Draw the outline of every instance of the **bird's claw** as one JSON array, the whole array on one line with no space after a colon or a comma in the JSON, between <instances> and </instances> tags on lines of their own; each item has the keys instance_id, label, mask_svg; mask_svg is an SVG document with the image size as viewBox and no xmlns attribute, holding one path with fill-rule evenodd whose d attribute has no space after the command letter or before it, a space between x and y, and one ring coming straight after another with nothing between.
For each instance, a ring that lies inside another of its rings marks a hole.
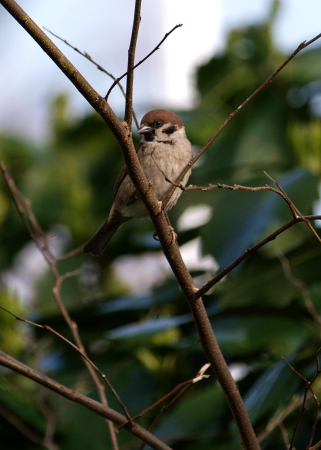
<instances>
[{"instance_id":1,"label":"bird's claw","mask_svg":"<svg viewBox=\"0 0 321 450\"><path fill-rule=\"evenodd\" d=\"M177 241L177 234L175 232L173 227L171 226L169 226L169 231L171 235L171 240L170 245L171 245Z\"/></svg>"}]
</instances>

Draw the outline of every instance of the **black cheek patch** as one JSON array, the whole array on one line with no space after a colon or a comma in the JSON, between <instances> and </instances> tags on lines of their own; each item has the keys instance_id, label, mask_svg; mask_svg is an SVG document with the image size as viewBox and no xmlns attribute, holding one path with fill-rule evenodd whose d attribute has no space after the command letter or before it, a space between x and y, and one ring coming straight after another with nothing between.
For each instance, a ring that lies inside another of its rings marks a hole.
<instances>
[{"instance_id":1,"label":"black cheek patch","mask_svg":"<svg viewBox=\"0 0 321 450\"><path fill-rule=\"evenodd\" d=\"M163 132L167 134L168 135L169 135L176 131L176 126L174 125L170 125L169 127L163 130Z\"/></svg>"},{"instance_id":2,"label":"black cheek patch","mask_svg":"<svg viewBox=\"0 0 321 450\"><path fill-rule=\"evenodd\" d=\"M155 136L155 134L153 133L145 133L144 135L146 143L147 142L152 142L154 140Z\"/></svg>"}]
</instances>

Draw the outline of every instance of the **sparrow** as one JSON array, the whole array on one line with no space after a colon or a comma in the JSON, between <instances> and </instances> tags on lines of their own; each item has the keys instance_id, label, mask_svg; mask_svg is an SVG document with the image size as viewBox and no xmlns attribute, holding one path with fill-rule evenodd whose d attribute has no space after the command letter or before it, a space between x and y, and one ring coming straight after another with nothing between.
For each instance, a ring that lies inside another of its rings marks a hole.
<instances>
[{"instance_id":1,"label":"sparrow","mask_svg":"<svg viewBox=\"0 0 321 450\"><path fill-rule=\"evenodd\" d=\"M141 137L140 143L135 148L141 166L154 191L156 197L159 201L163 201L173 186L166 178L175 182L192 158L192 147L190 142L186 137L184 125L180 118L172 112L162 109L156 109L147 113L142 119L138 133ZM125 222L133 218L142 218L149 217L143 202L129 176L125 165L115 184L113 195L113 203L108 217L95 234L83 247L83 253L90 253L95 256L100 256L117 229ZM182 192L181 188L176 188L164 211L170 210L176 203ZM191 172L189 169L182 181L182 185L186 185Z\"/></svg>"}]
</instances>

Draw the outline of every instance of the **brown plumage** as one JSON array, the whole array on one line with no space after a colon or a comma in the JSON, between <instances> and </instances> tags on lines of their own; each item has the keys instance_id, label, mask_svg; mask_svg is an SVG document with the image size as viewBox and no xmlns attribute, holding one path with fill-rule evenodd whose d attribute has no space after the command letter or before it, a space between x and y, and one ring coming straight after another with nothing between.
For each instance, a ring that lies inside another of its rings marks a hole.
<instances>
[{"instance_id":1,"label":"brown plumage","mask_svg":"<svg viewBox=\"0 0 321 450\"><path fill-rule=\"evenodd\" d=\"M192 155L191 145L186 136L183 122L172 112L160 109L149 111L143 118L138 132L141 136L141 142L135 147L139 161L146 176L153 184L153 189L158 200L164 200L172 185L164 179L163 171L170 180L175 181L191 159ZM120 174L116 182L113 194L114 201L108 218L89 241L83 247L83 253L91 253L95 256L99 256L104 250L117 229L126 221L134 217L141 218L148 217L148 213L131 180L125 167ZM166 208L167 211L175 204L181 194L181 190L177 187ZM186 184L191 171L190 170L185 176L181 183Z\"/></svg>"}]
</instances>

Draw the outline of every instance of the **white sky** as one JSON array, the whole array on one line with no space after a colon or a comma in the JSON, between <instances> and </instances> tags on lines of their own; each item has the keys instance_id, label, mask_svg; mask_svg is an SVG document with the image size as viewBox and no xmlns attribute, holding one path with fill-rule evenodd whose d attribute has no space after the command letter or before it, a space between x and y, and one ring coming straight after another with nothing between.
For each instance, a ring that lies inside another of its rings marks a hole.
<instances>
[{"instance_id":1,"label":"white sky","mask_svg":"<svg viewBox=\"0 0 321 450\"><path fill-rule=\"evenodd\" d=\"M271 5L271 0L248 0L244 3L237 0L199 0L195 1L181 0L144 0L142 8L142 18L137 53L137 61L148 53L175 24L184 23L183 27L174 32L154 55L136 71L134 100L137 109L142 113L151 107L190 107L193 102L193 76L196 65L205 61L222 48L227 31L232 27L264 20ZM37 140L44 138L48 131L48 112L50 101L58 92L68 92L75 113L82 114L90 109L78 92L37 45L0 5L0 132L17 132ZM98 62L116 76L126 71L126 58L131 29L134 0L91 0L51 0L44 1L18 0L18 2L39 26L45 26L80 49L85 50ZM321 32L321 0L281 0L281 8L275 28L275 38L281 48L291 52L303 39L309 39ZM110 80L82 57L53 37L54 41L100 94L104 95L110 85ZM110 96L110 104L121 114L123 106L123 99L116 88Z\"/></svg>"}]
</instances>

